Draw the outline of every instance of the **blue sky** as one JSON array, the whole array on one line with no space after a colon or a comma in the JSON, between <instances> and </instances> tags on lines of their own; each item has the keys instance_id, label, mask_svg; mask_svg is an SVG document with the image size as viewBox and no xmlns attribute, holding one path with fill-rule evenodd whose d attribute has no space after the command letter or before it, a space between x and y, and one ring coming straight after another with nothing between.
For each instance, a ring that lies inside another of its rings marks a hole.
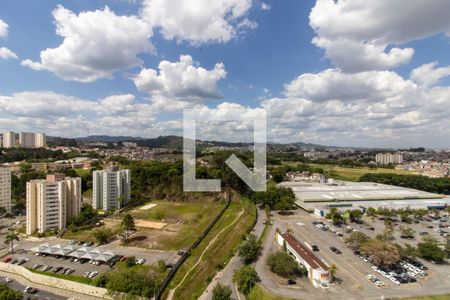
<instances>
[{"instance_id":1,"label":"blue sky","mask_svg":"<svg viewBox=\"0 0 450 300\"><path fill-rule=\"evenodd\" d=\"M414 146L450 147L449 120L450 24L447 5L438 0L392 1L383 0L372 3L360 0L275 1L239 0L152 0L132 1L120 0L44 1L4 0L0 10L0 82L0 130L43 131L51 135L72 136L84 135L88 129L93 134L155 136L167 134L181 134L181 114L184 107L208 110L238 106L268 109L268 140L282 142L309 142L343 146L404 147ZM246 137L218 131L219 139L234 140Z\"/></svg>"}]
</instances>

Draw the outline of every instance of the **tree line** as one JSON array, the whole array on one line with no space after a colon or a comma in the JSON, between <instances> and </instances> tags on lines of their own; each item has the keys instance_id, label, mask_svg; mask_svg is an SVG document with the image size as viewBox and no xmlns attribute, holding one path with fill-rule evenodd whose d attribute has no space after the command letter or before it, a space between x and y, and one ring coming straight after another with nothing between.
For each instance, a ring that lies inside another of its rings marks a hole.
<instances>
[{"instance_id":1,"label":"tree line","mask_svg":"<svg viewBox=\"0 0 450 300\"><path fill-rule=\"evenodd\" d=\"M374 182L378 183L398 186L403 187L412 188L429 192L433 193L446 194L450 194L450 178L433 178L417 175L408 175L386 174L378 174L375 173L371 174L367 174L363 175L360 179L361 182Z\"/></svg>"}]
</instances>

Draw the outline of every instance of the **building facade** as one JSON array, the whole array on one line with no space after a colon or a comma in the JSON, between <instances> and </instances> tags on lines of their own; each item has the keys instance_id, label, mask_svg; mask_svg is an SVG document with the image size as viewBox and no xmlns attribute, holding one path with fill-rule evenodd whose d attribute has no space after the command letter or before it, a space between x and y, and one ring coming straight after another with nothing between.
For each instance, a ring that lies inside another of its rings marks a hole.
<instances>
[{"instance_id":1,"label":"building facade","mask_svg":"<svg viewBox=\"0 0 450 300\"><path fill-rule=\"evenodd\" d=\"M131 185L131 175L130 170L121 170L116 166L111 166L102 171L93 171L93 201L92 205L94 209L101 209L106 210L115 209L119 209L127 205L130 199Z\"/></svg>"},{"instance_id":2,"label":"building facade","mask_svg":"<svg viewBox=\"0 0 450 300\"><path fill-rule=\"evenodd\" d=\"M81 178L75 178L65 177L64 174L51 174L44 180L34 180L27 182L26 191L26 233L29 235L36 232L43 233L50 230L61 230L66 228L68 221L80 212L82 204L81 183Z\"/></svg>"},{"instance_id":3,"label":"building facade","mask_svg":"<svg viewBox=\"0 0 450 300\"><path fill-rule=\"evenodd\" d=\"M47 146L46 141L46 135L43 133L36 133L35 136L35 142L34 147L38 148L42 148Z\"/></svg>"},{"instance_id":4,"label":"building facade","mask_svg":"<svg viewBox=\"0 0 450 300\"><path fill-rule=\"evenodd\" d=\"M377 164L387 165L388 164L402 164L403 162L403 155L399 153L377 153L375 157L375 160Z\"/></svg>"},{"instance_id":5,"label":"building facade","mask_svg":"<svg viewBox=\"0 0 450 300\"><path fill-rule=\"evenodd\" d=\"M6 211L7 213L11 213L11 172L10 168L8 168L0 167L0 207L3 207Z\"/></svg>"},{"instance_id":6,"label":"building facade","mask_svg":"<svg viewBox=\"0 0 450 300\"><path fill-rule=\"evenodd\" d=\"M307 247L301 243L293 236L289 232L283 233L277 232L276 237L277 243L289 254L294 257L295 260L306 268L308 272L308 278L312 283L314 287L320 287L321 284L327 284L330 282L329 267L320 259Z\"/></svg>"},{"instance_id":7,"label":"building facade","mask_svg":"<svg viewBox=\"0 0 450 300\"><path fill-rule=\"evenodd\" d=\"M35 146L35 133L25 132L21 132L19 135L19 143L20 147L25 148L34 148Z\"/></svg>"},{"instance_id":8,"label":"building facade","mask_svg":"<svg viewBox=\"0 0 450 300\"><path fill-rule=\"evenodd\" d=\"M3 142L3 148L13 148L16 146L16 142L15 133L11 131L6 131L4 132L3 133L3 139L2 144Z\"/></svg>"}]
</instances>

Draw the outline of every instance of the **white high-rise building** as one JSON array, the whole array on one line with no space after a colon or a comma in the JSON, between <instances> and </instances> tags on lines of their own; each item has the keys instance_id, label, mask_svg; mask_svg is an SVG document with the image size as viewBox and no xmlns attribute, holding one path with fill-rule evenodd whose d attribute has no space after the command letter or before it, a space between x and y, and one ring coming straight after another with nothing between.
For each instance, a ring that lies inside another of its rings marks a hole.
<instances>
[{"instance_id":1,"label":"white high-rise building","mask_svg":"<svg viewBox=\"0 0 450 300\"><path fill-rule=\"evenodd\" d=\"M25 132L21 132L19 135L19 141L20 147L25 148L34 148L35 146L35 133Z\"/></svg>"},{"instance_id":2,"label":"white high-rise building","mask_svg":"<svg viewBox=\"0 0 450 300\"><path fill-rule=\"evenodd\" d=\"M387 165L388 164L402 164L403 162L403 155L399 153L377 153L375 159L377 164Z\"/></svg>"},{"instance_id":3,"label":"white high-rise building","mask_svg":"<svg viewBox=\"0 0 450 300\"><path fill-rule=\"evenodd\" d=\"M35 147L38 148L46 147L46 135L43 133L36 133L35 136Z\"/></svg>"},{"instance_id":4,"label":"white high-rise building","mask_svg":"<svg viewBox=\"0 0 450 300\"><path fill-rule=\"evenodd\" d=\"M10 168L6 168L0 167L0 207L6 208L5 209L7 213L11 213L11 172Z\"/></svg>"},{"instance_id":5,"label":"white high-rise building","mask_svg":"<svg viewBox=\"0 0 450 300\"><path fill-rule=\"evenodd\" d=\"M34 180L27 182L26 191L26 233L29 235L36 232L43 233L50 230L61 230L66 228L68 221L80 212L82 204L81 185L81 178L73 178L65 177L64 174L51 174L44 180Z\"/></svg>"},{"instance_id":6,"label":"white high-rise building","mask_svg":"<svg viewBox=\"0 0 450 300\"><path fill-rule=\"evenodd\" d=\"M16 146L15 137L15 133L10 131L7 131L3 132L3 148L13 148Z\"/></svg>"},{"instance_id":7,"label":"white high-rise building","mask_svg":"<svg viewBox=\"0 0 450 300\"><path fill-rule=\"evenodd\" d=\"M115 209L119 209L127 205L130 199L131 183L131 175L130 170L121 170L116 166L111 166L101 171L93 171L93 201L92 205L94 209L101 209L106 210Z\"/></svg>"}]
</instances>

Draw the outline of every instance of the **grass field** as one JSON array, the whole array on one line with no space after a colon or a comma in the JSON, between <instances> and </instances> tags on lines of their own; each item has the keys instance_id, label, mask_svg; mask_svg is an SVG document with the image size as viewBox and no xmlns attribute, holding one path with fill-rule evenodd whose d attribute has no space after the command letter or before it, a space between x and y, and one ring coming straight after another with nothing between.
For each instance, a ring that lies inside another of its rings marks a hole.
<instances>
[{"instance_id":1,"label":"grass field","mask_svg":"<svg viewBox=\"0 0 450 300\"><path fill-rule=\"evenodd\" d=\"M247 295L246 299L249 300L291 300L291 298L287 298L278 296L272 294L268 291L266 290L258 284L256 284L252 289L249 295Z\"/></svg>"},{"instance_id":2,"label":"grass field","mask_svg":"<svg viewBox=\"0 0 450 300\"><path fill-rule=\"evenodd\" d=\"M392 173L402 175L412 175L416 173L400 170L381 168L375 168L375 169L363 167L357 167L353 168L327 164L310 164L308 165L318 168L322 168L325 172L325 176L340 180L353 181L358 181L364 174L371 173Z\"/></svg>"},{"instance_id":3,"label":"grass field","mask_svg":"<svg viewBox=\"0 0 450 300\"><path fill-rule=\"evenodd\" d=\"M32 269L27 269L34 273L41 274L47 276L59 278L81 283L85 284L89 284L92 285L94 280L80 276L74 275L68 275L50 272L44 272Z\"/></svg>"},{"instance_id":4,"label":"grass field","mask_svg":"<svg viewBox=\"0 0 450 300\"><path fill-rule=\"evenodd\" d=\"M208 225L226 203L224 201L216 202L205 200L206 201L194 202L151 201L151 203L157 204L155 207L145 210L136 209L126 212L131 214L135 220L141 220L168 223L163 229L139 228L137 234L130 243L129 246L145 247L162 250L178 250L188 248Z\"/></svg>"},{"instance_id":5,"label":"grass field","mask_svg":"<svg viewBox=\"0 0 450 300\"><path fill-rule=\"evenodd\" d=\"M177 287L173 299L197 299L203 292L218 270L222 268L229 260L232 256L238 245L242 242L243 238L250 229L256 218L256 207L246 199L233 200L231 205L206 237L192 253L176 274L166 292Z\"/></svg>"},{"instance_id":6,"label":"grass field","mask_svg":"<svg viewBox=\"0 0 450 300\"><path fill-rule=\"evenodd\" d=\"M106 228L110 229L113 235L120 233L120 223L118 222L114 222L106 220L105 221L105 225L101 227L95 227L87 229L82 229L75 232L70 231L72 230L67 230L67 231L63 236L64 239L82 241L87 241L96 242L96 240L94 236L94 231L99 228Z\"/></svg>"}]
</instances>

